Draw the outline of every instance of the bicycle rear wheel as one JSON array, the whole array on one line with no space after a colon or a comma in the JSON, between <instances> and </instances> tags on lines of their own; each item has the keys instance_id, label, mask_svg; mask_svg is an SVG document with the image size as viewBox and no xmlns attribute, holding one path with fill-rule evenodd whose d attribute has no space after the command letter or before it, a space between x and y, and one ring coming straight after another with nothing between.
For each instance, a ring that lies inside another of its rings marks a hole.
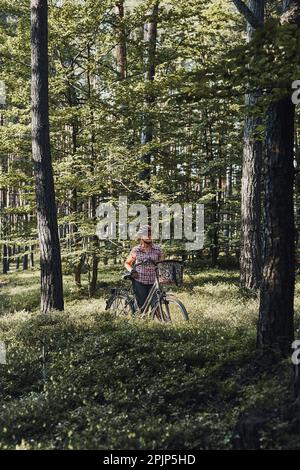
<instances>
[{"instance_id":1,"label":"bicycle rear wheel","mask_svg":"<svg viewBox=\"0 0 300 470\"><path fill-rule=\"evenodd\" d=\"M183 303L172 294L166 294L165 299L162 299L161 303L157 302L155 306L152 311L153 319L157 320L164 323L168 323L179 324L188 321L189 319L187 311Z\"/></svg>"},{"instance_id":2,"label":"bicycle rear wheel","mask_svg":"<svg viewBox=\"0 0 300 470\"><path fill-rule=\"evenodd\" d=\"M116 291L111 296L107 301L106 310L108 310L114 315L118 317L131 317L135 312L135 308L134 299L124 292Z\"/></svg>"}]
</instances>

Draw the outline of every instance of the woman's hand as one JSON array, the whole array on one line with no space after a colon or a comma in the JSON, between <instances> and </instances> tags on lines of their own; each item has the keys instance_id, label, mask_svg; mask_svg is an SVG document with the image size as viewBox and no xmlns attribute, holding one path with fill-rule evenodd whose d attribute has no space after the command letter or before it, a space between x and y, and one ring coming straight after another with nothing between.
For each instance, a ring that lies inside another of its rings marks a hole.
<instances>
[{"instance_id":1,"label":"woman's hand","mask_svg":"<svg viewBox=\"0 0 300 470\"><path fill-rule=\"evenodd\" d=\"M134 279L138 279L138 272L136 270L132 269L130 273L132 278Z\"/></svg>"},{"instance_id":2,"label":"woman's hand","mask_svg":"<svg viewBox=\"0 0 300 470\"><path fill-rule=\"evenodd\" d=\"M135 262L135 258L133 258L133 257L129 255L124 264L125 267L128 272L129 270L129 272L131 275L133 271L135 271L133 266Z\"/></svg>"}]
</instances>

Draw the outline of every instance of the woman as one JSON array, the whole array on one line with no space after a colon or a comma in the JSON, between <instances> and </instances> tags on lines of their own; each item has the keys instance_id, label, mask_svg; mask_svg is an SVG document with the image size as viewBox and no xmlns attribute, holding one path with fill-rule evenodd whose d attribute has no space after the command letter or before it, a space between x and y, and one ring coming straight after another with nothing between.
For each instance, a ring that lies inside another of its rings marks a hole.
<instances>
[{"instance_id":1,"label":"woman","mask_svg":"<svg viewBox=\"0 0 300 470\"><path fill-rule=\"evenodd\" d=\"M155 281L155 268L151 263L143 265L137 265L141 262L149 259L155 262L163 261L164 257L162 250L159 246L154 244L151 235L151 228L148 224L141 227L136 236L140 239L140 244L132 249L125 263L125 267L132 275L133 288L137 301L139 307L141 308L144 304L151 289Z\"/></svg>"}]
</instances>

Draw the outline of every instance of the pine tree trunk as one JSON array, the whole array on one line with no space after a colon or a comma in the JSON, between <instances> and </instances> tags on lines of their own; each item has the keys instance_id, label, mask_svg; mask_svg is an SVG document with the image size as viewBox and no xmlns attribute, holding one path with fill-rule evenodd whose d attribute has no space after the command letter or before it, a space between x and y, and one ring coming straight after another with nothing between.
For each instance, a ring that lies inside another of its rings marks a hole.
<instances>
[{"instance_id":1,"label":"pine tree trunk","mask_svg":"<svg viewBox=\"0 0 300 470\"><path fill-rule=\"evenodd\" d=\"M99 243L99 239L96 234L92 236L92 263L91 261L92 269L92 275L90 279L89 286L89 295L92 296L95 294L97 288L99 256L98 255ZM90 168L91 174L95 174L95 134L93 129L94 119L94 114L93 110L90 110L90 116L92 125L91 128L92 128L90 137L91 139L91 155ZM97 207L97 194L92 194L90 201L90 216L94 222L95 232L96 232L97 217L96 213ZM87 77L88 81L88 96L91 97L92 95L92 90L94 86L92 76L89 72ZM90 50L88 47L88 55L90 54Z\"/></svg>"},{"instance_id":2,"label":"pine tree trunk","mask_svg":"<svg viewBox=\"0 0 300 470\"><path fill-rule=\"evenodd\" d=\"M124 18L124 0L120 0L116 2L115 9L116 14L118 18L117 38L116 55L117 67L117 71L118 77L122 80L126 78L126 70L127 66L126 61L126 34L123 22Z\"/></svg>"},{"instance_id":3,"label":"pine tree trunk","mask_svg":"<svg viewBox=\"0 0 300 470\"><path fill-rule=\"evenodd\" d=\"M75 265L74 272L74 277L75 283L77 288L81 288L82 284L81 283L81 277L82 271L85 261L85 257L83 254L80 258L79 262Z\"/></svg>"},{"instance_id":4,"label":"pine tree trunk","mask_svg":"<svg viewBox=\"0 0 300 470\"><path fill-rule=\"evenodd\" d=\"M244 143L242 173L241 208L241 245L240 268L240 281L241 287L248 289L258 289L261 279L261 202L260 198L261 188L262 142L258 140L255 134L257 126L261 123L261 119L252 115L254 106L256 105L259 97L259 92L246 95L245 100L246 110L247 114L245 118L244 133ZM264 22L264 0L249 0L249 9L253 12L260 22ZM254 30L248 22L247 29L247 40L251 42Z\"/></svg>"},{"instance_id":5,"label":"pine tree trunk","mask_svg":"<svg viewBox=\"0 0 300 470\"><path fill-rule=\"evenodd\" d=\"M294 141L295 107L288 92L287 96L271 104L267 113L266 148L264 163L264 217L265 221L264 232L264 260L260 299L259 318L257 336L257 345L261 348L272 346L278 344L282 352L288 354L294 337L294 327L293 323L294 313L295 253L295 237L293 196L294 186ZM300 25L300 0L289 2L284 2L287 8L281 18L281 24L295 24Z\"/></svg>"},{"instance_id":6,"label":"pine tree trunk","mask_svg":"<svg viewBox=\"0 0 300 470\"><path fill-rule=\"evenodd\" d=\"M23 257L23 270L28 270L28 252L29 248L30 247L26 246L25 247L26 254Z\"/></svg>"},{"instance_id":7,"label":"pine tree trunk","mask_svg":"<svg viewBox=\"0 0 300 470\"><path fill-rule=\"evenodd\" d=\"M41 280L41 311L46 314L52 309L62 310L64 306L60 247L58 235L57 212L55 198L53 174L51 158L49 128L48 91L48 9L47 0L31 0L31 37L32 61L32 147L36 184L36 196L38 228L40 252Z\"/></svg>"},{"instance_id":8,"label":"pine tree trunk","mask_svg":"<svg viewBox=\"0 0 300 470\"><path fill-rule=\"evenodd\" d=\"M219 230L220 216L221 194L221 189L222 181L220 177L217 180L216 192L213 203L212 208L212 225L211 248L211 265L213 268L217 266L220 248L219 245Z\"/></svg>"},{"instance_id":9,"label":"pine tree trunk","mask_svg":"<svg viewBox=\"0 0 300 470\"><path fill-rule=\"evenodd\" d=\"M232 164L226 169L226 185L224 194L225 202L225 208L224 212L223 219L224 226L223 235L225 239L225 247L226 257L228 258L230 253L231 231L231 226L232 222L230 212L230 200L232 196Z\"/></svg>"},{"instance_id":10,"label":"pine tree trunk","mask_svg":"<svg viewBox=\"0 0 300 470\"><path fill-rule=\"evenodd\" d=\"M3 244L3 253L2 266L2 270L3 274L7 274L9 270L8 252L8 248L6 244Z\"/></svg>"},{"instance_id":11,"label":"pine tree trunk","mask_svg":"<svg viewBox=\"0 0 300 470\"><path fill-rule=\"evenodd\" d=\"M98 253L99 247L99 239L97 235L94 235L92 238L92 273L91 280L89 288L89 292L90 296L92 296L96 293L97 287L98 277L98 273L99 257ZM94 194L91 198L91 216L96 226L96 216L97 202L97 198ZM92 154L93 156L93 152L92 150Z\"/></svg>"},{"instance_id":12,"label":"pine tree trunk","mask_svg":"<svg viewBox=\"0 0 300 470\"><path fill-rule=\"evenodd\" d=\"M33 269L34 267L34 246L31 246L30 249L30 269Z\"/></svg>"},{"instance_id":13,"label":"pine tree trunk","mask_svg":"<svg viewBox=\"0 0 300 470\"><path fill-rule=\"evenodd\" d=\"M16 265L16 270L19 270L20 266L20 247L18 246L19 247L15 247L14 252L15 259Z\"/></svg>"},{"instance_id":14,"label":"pine tree trunk","mask_svg":"<svg viewBox=\"0 0 300 470\"><path fill-rule=\"evenodd\" d=\"M0 188L0 210L5 212L4 213L0 220L1 232L1 239L6 240L8 236L8 232L7 228L8 224L8 217L4 210L7 208L7 188ZM8 249L7 244L3 244L2 255L2 270L3 274L7 274L9 270ZM0 170L1 170L1 173L6 173L8 170L7 160L3 159ZM3 125L3 117L1 114L1 125Z\"/></svg>"},{"instance_id":15,"label":"pine tree trunk","mask_svg":"<svg viewBox=\"0 0 300 470\"><path fill-rule=\"evenodd\" d=\"M260 298L259 319L257 341L259 347L271 346L277 342L282 350L289 351L293 337L293 318L294 314L293 307L295 272L295 257L294 242L295 238L294 223L293 190L294 177L293 154L294 130L294 107L289 96L278 102L272 104L268 112L267 121L266 152L264 163L265 168L264 181L264 217L265 221L264 230L264 262Z\"/></svg>"},{"instance_id":16,"label":"pine tree trunk","mask_svg":"<svg viewBox=\"0 0 300 470\"><path fill-rule=\"evenodd\" d=\"M146 53L147 55L146 62L145 81L148 88L152 81L153 82L155 77L156 59L157 35L158 16L159 6L159 2L156 2L152 8L150 21L145 25L144 32L144 40L147 45L147 49ZM148 90L145 97L145 110L143 128L141 138L141 144L146 145L152 142L153 138L153 121L151 113L155 99L152 92ZM143 170L140 173L140 180L145 181L149 183L151 174L151 152L147 152L142 155Z\"/></svg>"}]
</instances>

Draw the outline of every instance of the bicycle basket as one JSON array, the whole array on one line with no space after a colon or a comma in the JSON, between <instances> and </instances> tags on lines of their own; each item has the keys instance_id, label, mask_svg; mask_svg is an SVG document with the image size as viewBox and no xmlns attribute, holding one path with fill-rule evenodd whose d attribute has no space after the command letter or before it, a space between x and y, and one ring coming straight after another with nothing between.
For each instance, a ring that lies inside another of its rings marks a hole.
<instances>
[{"instance_id":1,"label":"bicycle basket","mask_svg":"<svg viewBox=\"0 0 300 470\"><path fill-rule=\"evenodd\" d=\"M158 276L160 284L176 284L177 287L181 286L183 281L183 265L180 261L166 260L158 263Z\"/></svg>"}]
</instances>

